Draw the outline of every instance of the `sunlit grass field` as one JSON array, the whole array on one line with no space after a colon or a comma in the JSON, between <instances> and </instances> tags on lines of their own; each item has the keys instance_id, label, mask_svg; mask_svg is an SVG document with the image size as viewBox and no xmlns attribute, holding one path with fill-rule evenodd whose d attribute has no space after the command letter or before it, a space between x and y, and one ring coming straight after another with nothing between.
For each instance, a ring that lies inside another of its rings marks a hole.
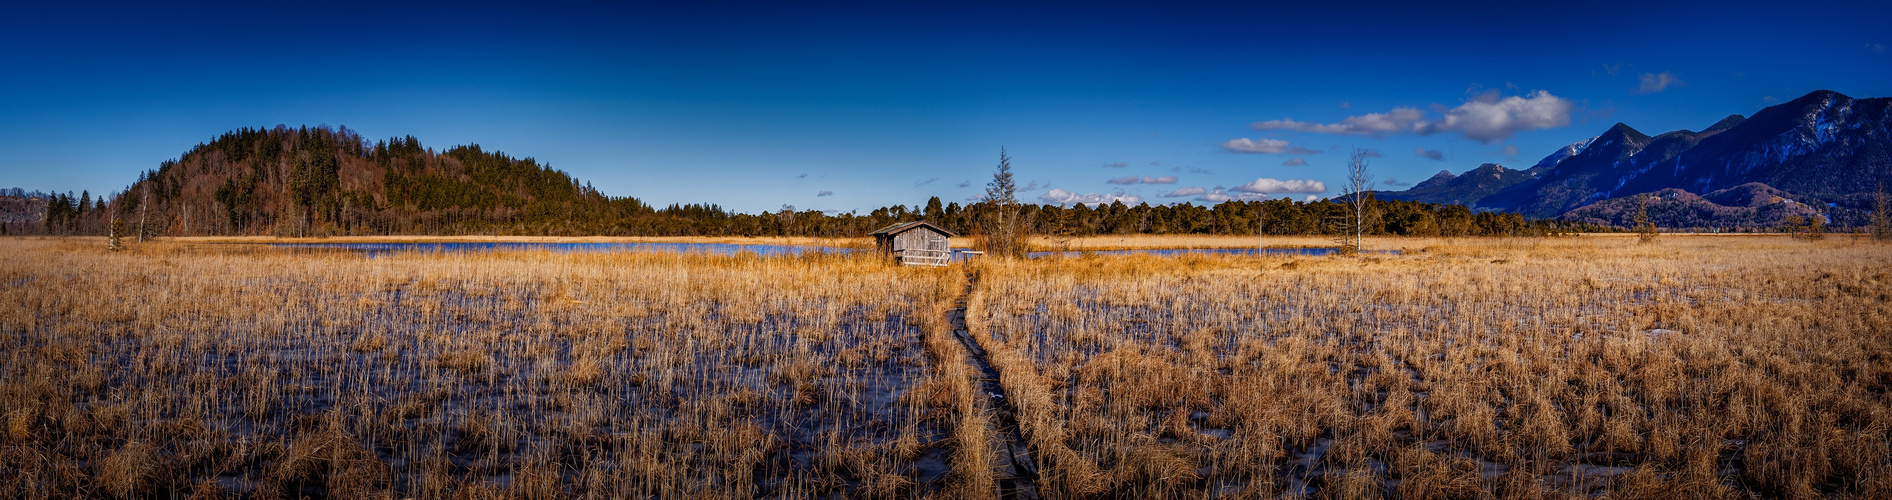
<instances>
[{"instance_id":1,"label":"sunlit grass field","mask_svg":"<svg viewBox=\"0 0 1892 500\"><path fill-rule=\"evenodd\" d=\"M1644 246L1632 238L1492 239L1376 242L1408 248L1398 256L1248 259L1126 257L987 263L969 315L973 333L991 353L1046 473L1039 489L1059 497L1275 495L1442 497L1572 495L1717 497L1733 495L1886 497L1892 480L1888 450L1891 336L1892 247L1845 239L1813 242L1777 237L1671 237Z\"/></svg>"},{"instance_id":2,"label":"sunlit grass field","mask_svg":"<svg viewBox=\"0 0 1892 500\"><path fill-rule=\"evenodd\" d=\"M1403 252L1354 256L1087 256L902 268L867 255L780 256L519 251L374 255L167 240L113 253L95 239L0 239L0 497L295 496L462 498L665 497L990 497L1002 425L984 405L1010 405L1035 463L1035 490L1045 498L1228 497L1892 496L1892 313L1892 246L1839 236L1816 241L1771 237L1586 237L1366 240L1367 249ZM973 361L946 318L963 299L970 333L1000 373L1001 396L978 390ZM1090 248L1245 246L1254 238L1112 238L1058 242Z\"/></svg>"}]
</instances>

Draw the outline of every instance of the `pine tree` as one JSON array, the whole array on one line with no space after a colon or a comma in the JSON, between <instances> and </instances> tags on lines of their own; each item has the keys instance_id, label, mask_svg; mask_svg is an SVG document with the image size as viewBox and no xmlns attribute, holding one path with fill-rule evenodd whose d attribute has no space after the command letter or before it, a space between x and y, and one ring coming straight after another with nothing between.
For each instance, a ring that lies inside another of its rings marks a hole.
<instances>
[{"instance_id":1,"label":"pine tree","mask_svg":"<svg viewBox=\"0 0 1892 500\"><path fill-rule=\"evenodd\" d=\"M1025 231L1028 224L1023 219L1023 215L1015 196L1016 186L1011 169L1010 158L1001 147L1000 160L992 180L987 185L985 204L989 207L985 234L987 250L996 256L1006 257L1023 256Z\"/></svg>"},{"instance_id":2,"label":"pine tree","mask_svg":"<svg viewBox=\"0 0 1892 500\"><path fill-rule=\"evenodd\" d=\"M924 211L924 217L929 220L933 221L937 223L943 219L944 213L941 200L937 196L933 196L928 201Z\"/></svg>"},{"instance_id":3,"label":"pine tree","mask_svg":"<svg viewBox=\"0 0 1892 500\"><path fill-rule=\"evenodd\" d=\"M1650 219L1647 209L1648 195L1639 195L1637 199L1637 210L1635 216L1635 229L1641 243L1649 243L1654 242L1658 235L1657 228Z\"/></svg>"},{"instance_id":4,"label":"pine tree","mask_svg":"<svg viewBox=\"0 0 1892 500\"><path fill-rule=\"evenodd\" d=\"M73 218L68 224L72 228L75 233L83 233L85 229L85 218L88 211L91 207L89 190L82 190Z\"/></svg>"}]
</instances>

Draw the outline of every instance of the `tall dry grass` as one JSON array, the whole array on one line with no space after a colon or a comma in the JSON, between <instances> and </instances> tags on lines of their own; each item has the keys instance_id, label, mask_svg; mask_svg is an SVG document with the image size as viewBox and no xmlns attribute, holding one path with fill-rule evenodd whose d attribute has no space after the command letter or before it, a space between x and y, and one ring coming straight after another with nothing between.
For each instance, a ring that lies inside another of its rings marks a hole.
<instances>
[{"instance_id":1,"label":"tall dry grass","mask_svg":"<svg viewBox=\"0 0 1892 500\"><path fill-rule=\"evenodd\" d=\"M754 497L990 497L995 490L995 423L947 316L966 289L962 268L897 268L872 257L523 252L363 255L222 245L149 244L116 254L89 240L0 239L0 497ZM1355 257L1120 256L976 262L982 279L967 299L967 324L995 367L1038 470L1036 490L1047 497L1198 497L1887 496L1888 487L1892 248L1840 239L1666 237L1648 246L1629 238L1368 239L1406 253Z\"/></svg>"},{"instance_id":2,"label":"tall dry grass","mask_svg":"<svg viewBox=\"0 0 1892 500\"><path fill-rule=\"evenodd\" d=\"M964 285L950 270L891 267L874 259L827 255L771 257L646 253L496 253L363 255L153 244L114 254L80 240L0 239L0 497L173 496L506 497L902 497L989 489L989 471L954 467L954 457L985 437L960 435L977 422L962 354L940 318Z\"/></svg>"},{"instance_id":3,"label":"tall dry grass","mask_svg":"<svg viewBox=\"0 0 1892 500\"><path fill-rule=\"evenodd\" d=\"M1355 258L1117 257L983 262L968 322L999 368L1044 476L1038 487L1050 497L1322 496L1327 497L1746 496L1892 496L1891 404L1892 247L1844 241L1808 242L1776 237L1672 238L1641 246L1632 238L1576 238L1401 241L1408 253Z\"/></svg>"}]
</instances>

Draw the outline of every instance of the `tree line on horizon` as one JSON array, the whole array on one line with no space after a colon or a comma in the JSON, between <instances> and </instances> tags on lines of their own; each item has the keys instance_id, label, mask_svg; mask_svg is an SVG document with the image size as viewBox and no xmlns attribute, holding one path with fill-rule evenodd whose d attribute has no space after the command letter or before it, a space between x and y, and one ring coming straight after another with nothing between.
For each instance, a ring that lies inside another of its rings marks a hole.
<instances>
[{"instance_id":1,"label":"tree line on horizon","mask_svg":"<svg viewBox=\"0 0 1892 500\"><path fill-rule=\"evenodd\" d=\"M981 222L994 215L993 203L943 203L935 196L922 205L881 207L865 213L831 213L787 207L775 212L740 213L712 204L675 204L658 209L632 197L611 197L532 158L516 158L469 144L441 150L425 147L412 136L369 142L347 128L278 126L270 129L243 129L226 133L140 175L129 188L107 196L56 194L47 197L46 235L104 235L114 214L125 222L127 231L148 236L244 235L309 236L382 235L447 235L770 236L858 237L890 224L925 219L964 235L982 234ZM1121 234L1330 235L1338 231L1348 207L1334 200L1301 201L1277 199L1261 201L1226 201L1215 205L1123 203L1066 206L1015 203L1021 229L1033 234L1068 236ZM1461 205L1370 199L1366 235L1496 236L1610 229L1552 220L1528 220L1514 213L1475 212Z\"/></svg>"}]
</instances>

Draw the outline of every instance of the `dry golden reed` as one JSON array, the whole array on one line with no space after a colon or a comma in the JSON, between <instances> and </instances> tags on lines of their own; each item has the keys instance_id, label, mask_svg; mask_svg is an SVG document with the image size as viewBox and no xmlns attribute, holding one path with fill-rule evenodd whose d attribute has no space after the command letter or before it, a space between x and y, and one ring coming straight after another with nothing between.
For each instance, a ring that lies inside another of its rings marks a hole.
<instances>
[{"instance_id":1,"label":"dry golden reed","mask_svg":"<svg viewBox=\"0 0 1892 500\"><path fill-rule=\"evenodd\" d=\"M864 255L781 256L523 251L370 255L195 242L148 243L117 254L88 239L0 238L0 497L409 497L430 498L707 497L992 497L1005 438L991 405L1009 404L1036 467L1035 491L1046 498L1313 497L1892 497L1892 366L1892 247L1853 240L1673 236L1643 246L1626 237L1478 239L1367 239L1363 256L1085 256L904 269ZM1034 242L1040 248L1243 247L1255 240L1225 237L1103 238ZM985 394L948 318L963 297L968 328L1000 375L1003 398Z\"/></svg>"},{"instance_id":2,"label":"dry golden reed","mask_svg":"<svg viewBox=\"0 0 1892 500\"><path fill-rule=\"evenodd\" d=\"M1093 257L984 262L968 322L1001 371L1035 453L1046 458L1040 490L1053 498L1246 496L1409 497L1645 495L1657 491L1685 496L1892 496L1892 453L1888 453L1892 344L1892 247L1849 241L1814 242L1775 237L1675 237L1647 245L1619 237L1367 241L1368 249L1405 247L1403 254L1358 257Z\"/></svg>"},{"instance_id":3,"label":"dry golden reed","mask_svg":"<svg viewBox=\"0 0 1892 500\"><path fill-rule=\"evenodd\" d=\"M989 472L951 466L965 439L984 443L984 435L958 436L962 429L984 426L969 410L973 395L961 352L939 318L964 286L951 270L901 268L863 257L543 252L361 254L182 243L149 244L114 254L84 239L0 239L0 453L0 497L140 496L577 497L915 496L989 489Z\"/></svg>"}]
</instances>

